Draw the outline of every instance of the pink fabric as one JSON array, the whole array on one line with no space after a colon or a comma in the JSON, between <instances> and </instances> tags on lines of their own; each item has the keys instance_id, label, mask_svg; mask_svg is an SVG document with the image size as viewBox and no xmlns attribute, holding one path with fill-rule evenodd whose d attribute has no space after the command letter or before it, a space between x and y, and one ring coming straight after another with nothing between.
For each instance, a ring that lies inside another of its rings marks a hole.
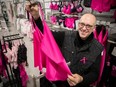
<instances>
[{"instance_id":1,"label":"pink fabric","mask_svg":"<svg viewBox=\"0 0 116 87\"><path fill-rule=\"evenodd\" d=\"M64 5L62 11L64 14L71 14L71 5L72 4L68 3L68 6Z\"/></svg>"},{"instance_id":2,"label":"pink fabric","mask_svg":"<svg viewBox=\"0 0 116 87\"><path fill-rule=\"evenodd\" d=\"M57 3L53 4L51 1L50 5L50 9L54 10L58 10L59 8Z\"/></svg>"},{"instance_id":3,"label":"pink fabric","mask_svg":"<svg viewBox=\"0 0 116 87\"><path fill-rule=\"evenodd\" d=\"M6 45L7 53L4 53L8 60L8 64L9 62L12 68L13 67L15 69L16 69L18 65L17 60L17 55L18 47L20 43L19 44L19 40L15 40L11 43L14 43L11 45L13 45L11 50L8 46L9 45Z\"/></svg>"},{"instance_id":4,"label":"pink fabric","mask_svg":"<svg viewBox=\"0 0 116 87\"><path fill-rule=\"evenodd\" d=\"M111 0L92 0L91 4L91 8L94 10L98 11L99 12L109 12L110 10L111 4Z\"/></svg>"},{"instance_id":5,"label":"pink fabric","mask_svg":"<svg viewBox=\"0 0 116 87\"><path fill-rule=\"evenodd\" d=\"M65 12L65 14L71 14L71 5L69 3L68 6Z\"/></svg>"},{"instance_id":6,"label":"pink fabric","mask_svg":"<svg viewBox=\"0 0 116 87\"><path fill-rule=\"evenodd\" d=\"M53 9L54 6L52 2L50 4L50 9Z\"/></svg>"},{"instance_id":7,"label":"pink fabric","mask_svg":"<svg viewBox=\"0 0 116 87\"><path fill-rule=\"evenodd\" d=\"M65 26L69 28L74 28L75 20L79 18L71 17L69 18L65 18Z\"/></svg>"},{"instance_id":8,"label":"pink fabric","mask_svg":"<svg viewBox=\"0 0 116 87\"><path fill-rule=\"evenodd\" d=\"M105 35L104 35L101 43L104 47L103 54L100 67L100 75L98 79L99 82L101 79L102 73L103 71L106 58L106 51L107 45L106 47L107 44L108 32L106 29ZM102 33L102 35L103 35L103 34Z\"/></svg>"},{"instance_id":9,"label":"pink fabric","mask_svg":"<svg viewBox=\"0 0 116 87\"><path fill-rule=\"evenodd\" d=\"M22 87L27 87L28 76L23 65L20 64L19 66L21 81L22 79Z\"/></svg>"},{"instance_id":10,"label":"pink fabric","mask_svg":"<svg viewBox=\"0 0 116 87\"><path fill-rule=\"evenodd\" d=\"M59 8L57 3L56 2L53 9L55 10L58 10Z\"/></svg>"},{"instance_id":11,"label":"pink fabric","mask_svg":"<svg viewBox=\"0 0 116 87\"><path fill-rule=\"evenodd\" d=\"M48 80L52 81L61 80L65 80L67 79L67 75L70 74L71 74L71 73L65 61L65 60L62 55L59 48L58 47L48 27L45 22L44 25L44 35L42 35L40 31L39 31L36 26L36 31L34 33L34 54L35 62L35 66L39 66L39 68L41 71L44 66L46 69L46 76Z\"/></svg>"},{"instance_id":12,"label":"pink fabric","mask_svg":"<svg viewBox=\"0 0 116 87\"><path fill-rule=\"evenodd\" d=\"M56 16L50 16L51 22L52 24L56 24L57 20Z\"/></svg>"},{"instance_id":13,"label":"pink fabric","mask_svg":"<svg viewBox=\"0 0 116 87\"><path fill-rule=\"evenodd\" d=\"M97 33L97 29L95 29L94 33L94 37L104 46L103 55L101 57L100 69L100 73L98 79L98 83L100 81L102 74L103 70L106 57L106 45L108 34L108 32L106 28L105 35L103 35L103 32L105 28L103 25L102 28L99 34Z\"/></svg>"},{"instance_id":14,"label":"pink fabric","mask_svg":"<svg viewBox=\"0 0 116 87\"><path fill-rule=\"evenodd\" d=\"M5 75L6 77L5 68L2 62L2 55L0 51L0 75Z\"/></svg>"},{"instance_id":15,"label":"pink fabric","mask_svg":"<svg viewBox=\"0 0 116 87\"><path fill-rule=\"evenodd\" d=\"M0 75L2 75L6 77L7 77L7 75L4 63L2 61L2 53L0 51ZM7 59L5 55L3 54L6 62L7 64Z\"/></svg>"},{"instance_id":16,"label":"pink fabric","mask_svg":"<svg viewBox=\"0 0 116 87\"><path fill-rule=\"evenodd\" d=\"M67 11L66 5L64 5L62 11L64 13L66 13L66 9Z\"/></svg>"},{"instance_id":17,"label":"pink fabric","mask_svg":"<svg viewBox=\"0 0 116 87\"><path fill-rule=\"evenodd\" d=\"M33 37L34 42L33 40L34 52L34 64L35 68L37 66L39 66L39 70L42 71L42 68L45 67L46 69L46 74L45 74L47 79L51 81L55 81L59 80L63 81L67 79L68 74L72 74L71 73L62 54L61 53L59 48L58 47L58 46L55 41L49 28L44 20L42 20L44 28L44 33L42 34L40 30L39 30L37 26L35 26L34 30L35 28L35 30L33 34L34 39ZM40 11L42 14L41 8Z\"/></svg>"}]
</instances>

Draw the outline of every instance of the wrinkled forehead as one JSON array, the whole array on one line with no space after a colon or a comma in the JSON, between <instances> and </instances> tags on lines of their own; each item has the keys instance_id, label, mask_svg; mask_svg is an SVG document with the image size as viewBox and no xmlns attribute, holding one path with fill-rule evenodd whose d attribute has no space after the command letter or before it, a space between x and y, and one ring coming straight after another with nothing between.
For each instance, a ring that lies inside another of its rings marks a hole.
<instances>
[{"instance_id":1,"label":"wrinkled forehead","mask_svg":"<svg viewBox=\"0 0 116 87\"><path fill-rule=\"evenodd\" d=\"M80 18L79 22L83 22L83 23L91 25L95 25L96 21L96 19L94 17L90 16L84 16Z\"/></svg>"}]
</instances>

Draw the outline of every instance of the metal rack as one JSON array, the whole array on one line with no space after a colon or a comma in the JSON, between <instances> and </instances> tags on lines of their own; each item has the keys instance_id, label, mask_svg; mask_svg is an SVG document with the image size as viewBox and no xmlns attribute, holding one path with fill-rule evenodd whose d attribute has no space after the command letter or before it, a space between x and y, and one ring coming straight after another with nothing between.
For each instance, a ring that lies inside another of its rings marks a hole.
<instances>
[{"instance_id":1,"label":"metal rack","mask_svg":"<svg viewBox=\"0 0 116 87\"><path fill-rule=\"evenodd\" d=\"M22 84L20 76L20 71L18 74L14 73L12 68L11 67L10 63L6 63L8 62L6 61L4 53L6 53L7 52L5 42L9 42L8 43L11 41L19 39L23 39L23 37L22 37L18 34L15 34L11 35L3 36L3 41L0 40L0 50L1 54L2 62L5 67L6 73L8 77L8 82L7 83L3 83L3 87L10 87L8 86L13 87L22 87ZM2 49L3 46L5 51L3 51L3 47ZM18 67L17 69L19 69ZM2 42L4 43L1 43Z\"/></svg>"}]
</instances>

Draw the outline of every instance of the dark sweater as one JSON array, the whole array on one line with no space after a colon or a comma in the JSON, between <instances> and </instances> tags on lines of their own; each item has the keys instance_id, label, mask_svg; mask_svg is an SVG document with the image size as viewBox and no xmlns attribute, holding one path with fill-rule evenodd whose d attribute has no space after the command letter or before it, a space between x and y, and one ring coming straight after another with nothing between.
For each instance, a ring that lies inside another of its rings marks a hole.
<instances>
[{"instance_id":1,"label":"dark sweater","mask_svg":"<svg viewBox=\"0 0 116 87\"><path fill-rule=\"evenodd\" d=\"M40 17L36 20L35 21L35 22L37 26L43 34L43 26L41 18Z\"/></svg>"},{"instance_id":2,"label":"dark sweater","mask_svg":"<svg viewBox=\"0 0 116 87\"><path fill-rule=\"evenodd\" d=\"M62 49L63 54L67 62L70 61L71 63L71 65L69 67L72 73L74 74L76 73L82 76L83 77L83 81L79 84L76 86L74 87L89 87L90 84L97 80L97 79L99 75L99 70L101 58L101 56L100 56L103 49L103 46L94 38L93 33L85 40L82 40L79 36L78 32L71 31L67 31L68 33L66 34L69 34L65 36L64 43ZM61 81L61 84L64 86L58 86L56 87L69 87L68 85L66 86L66 84L67 83L63 82L63 85ZM81 59L85 58L87 59L85 63L83 63L79 60L83 60Z\"/></svg>"}]
</instances>

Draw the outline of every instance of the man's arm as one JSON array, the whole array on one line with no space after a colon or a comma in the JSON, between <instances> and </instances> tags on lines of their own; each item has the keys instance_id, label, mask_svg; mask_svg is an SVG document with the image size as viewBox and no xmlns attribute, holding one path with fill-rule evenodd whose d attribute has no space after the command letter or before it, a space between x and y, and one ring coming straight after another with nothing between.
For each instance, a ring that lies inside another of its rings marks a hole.
<instances>
[{"instance_id":1,"label":"man's arm","mask_svg":"<svg viewBox=\"0 0 116 87\"><path fill-rule=\"evenodd\" d=\"M72 76L68 76L68 79L67 80L70 86L81 85L85 86L83 85L89 85L96 81L98 78L99 74L100 70L99 72L100 68L100 64L101 56L100 54L96 59L95 63L93 64L89 70L88 74L82 76L78 74L73 74Z\"/></svg>"},{"instance_id":2,"label":"man's arm","mask_svg":"<svg viewBox=\"0 0 116 87\"><path fill-rule=\"evenodd\" d=\"M96 81L97 81L98 77L99 77L100 67L101 55L99 55L96 59L95 63L93 64L89 71L90 71L87 75L81 76L83 77L83 81L79 84L85 84L83 85L87 84L91 84Z\"/></svg>"}]
</instances>

